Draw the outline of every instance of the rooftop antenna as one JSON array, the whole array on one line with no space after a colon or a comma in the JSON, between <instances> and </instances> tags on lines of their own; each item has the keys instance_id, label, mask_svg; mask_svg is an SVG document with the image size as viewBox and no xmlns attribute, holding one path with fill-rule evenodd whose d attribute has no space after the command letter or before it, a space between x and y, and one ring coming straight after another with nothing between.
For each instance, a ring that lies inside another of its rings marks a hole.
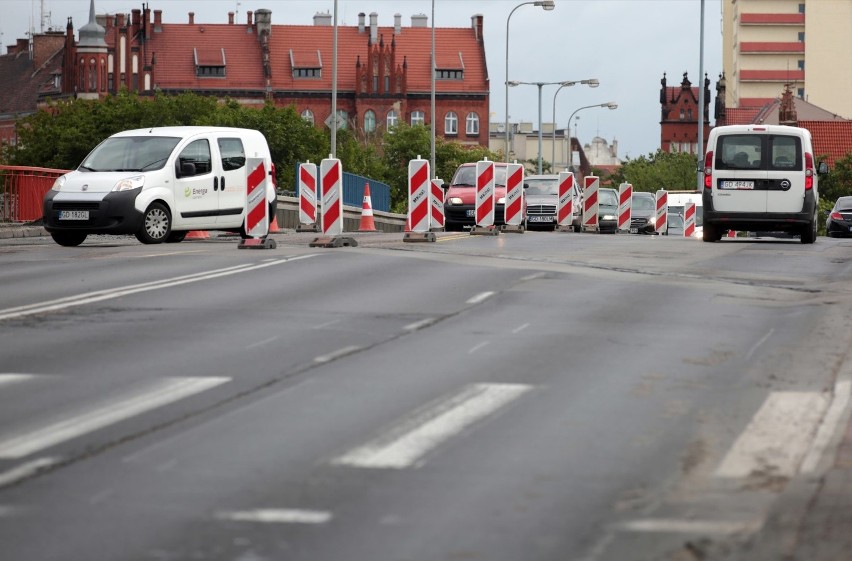
<instances>
[{"instance_id":1,"label":"rooftop antenna","mask_svg":"<svg viewBox=\"0 0 852 561\"><path fill-rule=\"evenodd\" d=\"M40 33L44 34L45 28L45 24L47 21L47 26L49 30L52 29L51 12L49 11L45 11L45 7L44 0L40 0Z\"/></svg>"},{"instance_id":2,"label":"rooftop antenna","mask_svg":"<svg viewBox=\"0 0 852 561\"><path fill-rule=\"evenodd\" d=\"M236 1L235 14L235 21L237 21L239 20L239 16L241 3L240 1Z\"/></svg>"}]
</instances>

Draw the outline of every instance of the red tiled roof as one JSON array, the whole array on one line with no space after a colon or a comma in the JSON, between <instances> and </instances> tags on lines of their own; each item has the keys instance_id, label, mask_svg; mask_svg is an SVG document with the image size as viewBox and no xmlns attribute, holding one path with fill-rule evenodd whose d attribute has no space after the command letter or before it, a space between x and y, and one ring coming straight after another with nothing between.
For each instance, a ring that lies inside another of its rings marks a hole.
<instances>
[{"instance_id":1,"label":"red tiled roof","mask_svg":"<svg viewBox=\"0 0 852 561\"><path fill-rule=\"evenodd\" d=\"M764 13L760 14L756 13L747 13L739 15L739 20L741 24L777 24L782 25L786 24L793 25L804 25L805 21L805 14L800 13L786 14L778 14L774 13L770 14Z\"/></svg>"},{"instance_id":2,"label":"red tiled roof","mask_svg":"<svg viewBox=\"0 0 852 561\"><path fill-rule=\"evenodd\" d=\"M665 89L667 90L666 95L666 100L677 100L683 90L681 86L670 86ZM697 87L691 87L690 89L695 100L697 100L699 95L699 91Z\"/></svg>"},{"instance_id":3,"label":"red tiled roof","mask_svg":"<svg viewBox=\"0 0 852 561\"><path fill-rule=\"evenodd\" d=\"M222 47L213 47L201 46L194 48L195 55L198 66L221 66L225 65L226 61L224 50Z\"/></svg>"},{"instance_id":4,"label":"red tiled roof","mask_svg":"<svg viewBox=\"0 0 852 561\"><path fill-rule=\"evenodd\" d=\"M761 108L767 104L774 102L777 98L739 98L739 108Z\"/></svg>"},{"instance_id":5,"label":"red tiled roof","mask_svg":"<svg viewBox=\"0 0 852 561\"><path fill-rule=\"evenodd\" d=\"M742 42L740 45L740 53L805 53L805 42Z\"/></svg>"},{"instance_id":6,"label":"red tiled roof","mask_svg":"<svg viewBox=\"0 0 852 561\"><path fill-rule=\"evenodd\" d=\"M730 125L745 124L749 124L753 123L755 118L760 111L762 107L741 107L739 108L727 108L725 112L725 124Z\"/></svg>"},{"instance_id":7,"label":"red tiled roof","mask_svg":"<svg viewBox=\"0 0 852 561\"><path fill-rule=\"evenodd\" d=\"M60 70L62 63L61 50L51 55L41 68L33 68L33 63L26 50L19 53L7 54L0 57L0 114L24 114L37 111L38 94L59 93L53 85L55 73Z\"/></svg>"},{"instance_id":8,"label":"red tiled roof","mask_svg":"<svg viewBox=\"0 0 852 561\"><path fill-rule=\"evenodd\" d=\"M740 80L747 81L782 81L787 83L796 82L803 82L805 78L805 74L803 70L739 70L739 76Z\"/></svg>"},{"instance_id":9,"label":"red tiled roof","mask_svg":"<svg viewBox=\"0 0 852 561\"><path fill-rule=\"evenodd\" d=\"M852 153L852 120L848 121L799 121L798 126L808 129L812 134L815 156L818 157L825 156L830 167L834 166L836 160Z\"/></svg>"}]
</instances>

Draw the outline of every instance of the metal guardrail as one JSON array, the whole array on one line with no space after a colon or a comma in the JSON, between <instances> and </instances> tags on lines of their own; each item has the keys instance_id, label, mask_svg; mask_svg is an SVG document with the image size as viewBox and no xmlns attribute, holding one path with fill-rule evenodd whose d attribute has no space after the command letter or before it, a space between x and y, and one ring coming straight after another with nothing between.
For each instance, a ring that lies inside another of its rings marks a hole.
<instances>
[{"instance_id":1,"label":"metal guardrail","mask_svg":"<svg viewBox=\"0 0 852 561\"><path fill-rule=\"evenodd\" d=\"M385 183L378 181L356 174L344 171L342 183L343 201L344 205L357 206L359 209L362 205L365 185L369 184L370 188L371 200L372 207L374 211L390 212L391 203L390 186ZM293 195L298 197L298 190L299 180L298 175L299 165L295 165L295 182L296 190ZM319 172L319 166L317 166Z\"/></svg>"},{"instance_id":2,"label":"metal guardrail","mask_svg":"<svg viewBox=\"0 0 852 561\"><path fill-rule=\"evenodd\" d=\"M65 174L68 170L19 166L6 166L0 165L0 222L31 222L42 218L42 203L44 196L58 177Z\"/></svg>"}]
</instances>

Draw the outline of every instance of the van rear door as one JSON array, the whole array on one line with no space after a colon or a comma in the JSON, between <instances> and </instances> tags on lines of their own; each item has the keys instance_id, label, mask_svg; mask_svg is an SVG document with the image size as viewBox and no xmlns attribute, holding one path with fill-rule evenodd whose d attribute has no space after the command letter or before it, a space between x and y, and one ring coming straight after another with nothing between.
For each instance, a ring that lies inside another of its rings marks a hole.
<instances>
[{"instance_id":1,"label":"van rear door","mask_svg":"<svg viewBox=\"0 0 852 561\"><path fill-rule=\"evenodd\" d=\"M713 208L720 212L739 212L762 213L767 211L767 172L762 164L763 152L763 142L765 135L751 133L719 135L714 152L713 177L715 184L711 192L713 199Z\"/></svg>"},{"instance_id":2,"label":"van rear door","mask_svg":"<svg viewBox=\"0 0 852 561\"><path fill-rule=\"evenodd\" d=\"M221 169L219 179L219 214L217 223L223 227L239 227L243 221L243 215L247 199L247 183L246 152L243 140L238 136L229 136L221 135L216 138L216 148L220 157Z\"/></svg>"},{"instance_id":3,"label":"van rear door","mask_svg":"<svg viewBox=\"0 0 852 561\"><path fill-rule=\"evenodd\" d=\"M805 178L802 143L800 136L786 135L770 135L767 139L768 156L766 163L768 169L767 200L767 211L771 213L797 213L802 211L805 197Z\"/></svg>"}]
</instances>

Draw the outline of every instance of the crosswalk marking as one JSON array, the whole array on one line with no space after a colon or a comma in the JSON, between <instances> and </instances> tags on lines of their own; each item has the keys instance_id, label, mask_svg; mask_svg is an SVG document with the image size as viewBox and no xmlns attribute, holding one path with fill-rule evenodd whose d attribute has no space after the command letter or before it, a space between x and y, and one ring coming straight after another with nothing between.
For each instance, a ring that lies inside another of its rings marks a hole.
<instances>
[{"instance_id":1,"label":"crosswalk marking","mask_svg":"<svg viewBox=\"0 0 852 561\"><path fill-rule=\"evenodd\" d=\"M715 472L716 476L724 478L741 478L757 473L782 476L793 476L809 447L812 437L829 401L825 394L816 392L773 392L767 398L744 431L735 442Z\"/></svg>"},{"instance_id":2,"label":"crosswalk marking","mask_svg":"<svg viewBox=\"0 0 852 561\"><path fill-rule=\"evenodd\" d=\"M155 386L133 395L99 406L84 413L51 422L47 425L0 440L0 459L18 459L107 426L207 390L229 381L230 378L220 377L188 378L184 377L158 380Z\"/></svg>"},{"instance_id":3,"label":"crosswalk marking","mask_svg":"<svg viewBox=\"0 0 852 561\"><path fill-rule=\"evenodd\" d=\"M517 384L477 384L466 387L460 392L404 419L398 426L380 437L333 460L332 464L352 467L382 469L401 469L414 466L431 450L472 424L508 404L530 390L533 386Z\"/></svg>"}]
</instances>

